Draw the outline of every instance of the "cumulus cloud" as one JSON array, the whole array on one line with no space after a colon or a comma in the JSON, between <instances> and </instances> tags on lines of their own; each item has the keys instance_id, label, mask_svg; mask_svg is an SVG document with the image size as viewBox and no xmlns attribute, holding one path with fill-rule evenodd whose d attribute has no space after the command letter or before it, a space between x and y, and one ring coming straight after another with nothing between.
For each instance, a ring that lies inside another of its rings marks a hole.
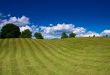
<instances>
[{"instance_id":1,"label":"cumulus cloud","mask_svg":"<svg viewBox=\"0 0 110 75\"><path fill-rule=\"evenodd\" d=\"M105 30L103 31L102 31L101 35L110 35L110 30Z\"/></svg>"},{"instance_id":2,"label":"cumulus cloud","mask_svg":"<svg viewBox=\"0 0 110 75\"><path fill-rule=\"evenodd\" d=\"M30 29L28 30L32 31L32 28L29 26L28 25L20 27L20 30L21 32L27 29Z\"/></svg>"},{"instance_id":3,"label":"cumulus cloud","mask_svg":"<svg viewBox=\"0 0 110 75\"><path fill-rule=\"evenodd\" d=\"M64 24L59 24L51 26L42 26L40 27L42 31L43 30L45 33L49 34L47 33L52 33L53 31L53 33L57 31L61 31L66 30L64 31L68 30L66 31L70 30L71 31L73 27L74 29L74 25L72 24L68 24L62 23Z\"/></svg>"},{"instance_id":4,"label":"cumulus cloud","mask_svg":"<svg viewBox=\"0 0 110 75\"><path fill-rule=\"evenodd\" d=\"M66 32L68 34L71 32L78 34L77 35L81 34L80 35L86 32L86 29L82 27L74 27L76 26L72 24L68 24L62 23L64 24L60 24L49 26L51 25L47 26L42 26L40 27L42 31L42 34L47 38L60 38L62 32Z\"/></svg>"},{"instance_id":5,"label":"cumulus cloud","mask_svg":"<svg viewBox=\"0 0 110 75\"><path fill-rule=\"evenodd\" d=\"M78 34L77 37L93 37L95 35L97 37L102 36L100 34L92 31L87 31L89 32L86 32L82 34Z\"/></svg>"},{"instance_id":6,"label":"cumulus cloud","mask_svg":"<svg viewBox=\"0 0 110 75\"><path fill-rule=\"evenodd\" d=\"M62 32L66 32L68 36L70 32L72 32L78 35L75 37L90 37L88 36L93 37L94 34L96 37L100 37L101 35L102 34L92 31L87 31L86 28L82 27L77 27L73 24L68 24L62 23L64 24L60 24L49 26L51 25L47 26L41 26L40 28L44 37L47 38L60 38L62 33ZM106 31L106 33L109 33L109 31Z\"/></svg>"},{"instance_id":7,"label":"cumulus cloud","mask_svg":"<svg viewBox=\"0 0 110 75\"><path fill-rule=\"evenodd\" d=\"M82 27L75 27L77 28L73 28L73 33L80 34L87 32L86 31L86 29Z\"/></svg>"},{"instance_id":8,"label":"cumulus cloud","mask_svg":"<svg viewBox=\"0 0 110 75\"><path fill-rule=\"evenodd\" d=\"M64 23L60 24L53 25L55 24L50 24L47 26L43 25L45 26L39 26L30 24L29 18L25 16L21 16L23 17L11 17L8 19L0 19L0 28L7 24L8 23L12 23L17 25L18 26L19 26L21 32L27 29L30 29L28 30L32 31L32 35L34 35L35 32L41 32L43 34L44 38L60 38L62 33L62 32L66 32L68 36L70 32L72 32L78 35L76 36L78 37L90 37L88 36L92 37L93 35L97 36L110 35L110 30L105 30L100 33L99 33L92 31L87 31L86 28L82 27L77 27L73 24L68 24ZM8 16L11 16L9 13ZM2 15L1 12L0 15Z\"/></svg>"},{"instance_id":9,"label":"cumulus cloud","mask_svg":"<svg viewBox=\"0 0 110 75\"><path fill-rule=\"evenodd\" d=\"M25 16L20 17L22 18L17 17L19 18L15 17L10 17L10 19L6 22L10 23L17 24L15 25L22 26L27 26L25 25L29 24L29 18Z\"/></svg>"},{"instance_id":10,"label":"cumulus cloud","mask_svg":"<svg viewBox=\"0 0 110 75\"><path fill-rule=\"evenodd\" d=\"M18 22L24 24L29 24L29 18L25 16L20 17L22 18L18 18Z\"/></svg>"},{"instance_id":11,"label":"cumulus cloud","mask_svg":"<svg viewBox=\"0 0 110 75\"><path fill-rule=\"evenodd\" d=\"M15 24L19 26L27 26L25 25L29 24L29 18L25 16L21 16L23 17L18 18L20 17L16 18L18 17L10 17L9 20L5 19L0 21L0 25L1 27L6 24L11 23Z\"/></svg>"},{"instance_id":12,"label":"cumulus cloud","mask_svg":"<svg viewBox=\"0 0 110 75\"><path fill-rule=\"evenodd\" d=\"M0 18L0 27L2 27L7 24L10 23L11 23L15 24L20 27L20 31L25 31L23 30L28 29L32 31L32 28L27 24L31 23L29 22L29 18L25 16L20 17L16 18L18 17L11 17L8 19L1 20ZM11 16L9 13L8 16Z\"/></svg>"}]
</instances>

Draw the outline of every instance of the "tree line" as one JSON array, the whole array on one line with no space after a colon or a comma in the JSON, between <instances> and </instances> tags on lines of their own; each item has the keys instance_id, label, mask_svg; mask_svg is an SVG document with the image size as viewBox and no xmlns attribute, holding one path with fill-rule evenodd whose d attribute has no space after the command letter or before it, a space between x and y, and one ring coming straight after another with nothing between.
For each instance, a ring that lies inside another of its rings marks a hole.
<instances>
[{"instance_id":1,"label":"tree line","mask_svg":"<svg viewBox=\"0 0 110 75\"><path fill-rule=\"evenodd\" d=\"M5 24L7 25L3 26L0 32L0 38L31 38L32 36L32 32L28 29L25 30L21 32L20 31L19 27L16 25L11 23L9 24ZM64 32L61 34L61 39L67 38L71 38L76 36L76 34L74 33L70 33L69 36ZM35 38L38 39L44 39L44 38L40 32L36 32L34 35Z\"/></svg>"},{"instance_id":2,"label":"tree line","mask_svg":"<svg viewBox=\"0 0 110 75\"><path fill-rule=\"evenodd\" d=\"M25 30L21 32L20 33L20 29L17 25L13 24L9 23L11 24L6 24L5 27L4 25L0 31L0 38L4 39L5 38L31 38L32 36L32 32L28 29ZM43 37L41 33L40 32L36 32L34 35L35 38L38 39L43 39Z\"/></svg>"},{"instance_id":3,"label":"tree line","mask_svg":"<svg viewBox=\"0 0 110 75\"><path fill-rule=\"evenodd\" d=\"M32 32L28 29L25 30L21 32L20 31L19 27L17 25L10 23L8 24L7 24L1 28L0 33L0 38L32 38ZM61 39L68 38L75 38L76 36L76 34L72 32L68 35L64 32L62 32L61 37ZM39 32L35 32L37 33L34 33L34 37L37 39L43 39L45 38L41 35L43 34ZM110 37L108 35L104 35L106 36L102 36L105 37ZM95 35L92 36L95 37ZM90 36L89 35L89 37L90 37Z\"/></svg>"},{"instance_id":4,"label":"tree line","mask_svg":"<svg viewBox=\"0 0 110 75\"><path fill-rule=\"evenodd\" d=\"M0 31L0 38L3 38L1 39L6 38L32 38L32 33L29 29L23 30L25 31L20 32L20 29L17 25L10 23L8 24L5 25L5 27L4 25ZM68 34L70 35L68 36L64 31L61 35L61 39L68 38L68 37L72 38L70 37L74 37L77 35L73 33ZM38 32L37 31L34 35L35 38L38 39L44 39L44 36L43 38L42 33Z\"/></svg>"}]
</instances>

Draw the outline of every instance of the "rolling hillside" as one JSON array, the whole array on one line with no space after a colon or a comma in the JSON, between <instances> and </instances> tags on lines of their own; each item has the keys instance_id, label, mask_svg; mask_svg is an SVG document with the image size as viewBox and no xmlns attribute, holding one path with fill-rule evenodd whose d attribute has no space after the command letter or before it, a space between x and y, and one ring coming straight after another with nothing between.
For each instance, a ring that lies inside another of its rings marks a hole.
<instances>
[{"instance_id":1,"label":"rolling hillside","mask_svg":"<svg viewBox=\"0 0 110 75\"><path fill-rule=\"evenodd\" d=\"M24 39L0 39L0 75L110 75L110 38L74 38L76 39L72 39L54 40L42 40Z\"/></svg>"}]
</instances>

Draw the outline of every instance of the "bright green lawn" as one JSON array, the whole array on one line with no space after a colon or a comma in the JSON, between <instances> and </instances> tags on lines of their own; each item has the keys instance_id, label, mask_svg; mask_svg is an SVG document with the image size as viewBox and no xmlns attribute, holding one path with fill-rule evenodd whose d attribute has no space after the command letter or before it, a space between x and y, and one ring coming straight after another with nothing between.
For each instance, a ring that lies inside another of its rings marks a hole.
<instances>
[{"instance_id":1,"label":"bright green lawn","mask_svg":"<svg viewBox=\"0 0 110 75\"><path fill-rule=\"evenodd\" d=\"M55 40L42 40L24 39L0 39L0 75L110 75L110 38L77 38L73 39Z\"/></svg>"}]
</instances>

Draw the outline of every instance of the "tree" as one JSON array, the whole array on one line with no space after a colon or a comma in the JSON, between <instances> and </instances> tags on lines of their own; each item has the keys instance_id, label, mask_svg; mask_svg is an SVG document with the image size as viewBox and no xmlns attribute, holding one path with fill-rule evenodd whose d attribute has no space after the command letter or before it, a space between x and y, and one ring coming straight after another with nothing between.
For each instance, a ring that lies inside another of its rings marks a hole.
<instances>
[{"instance_id":1,"label":"tree","mask_svg":"<svg viewBox=\"0 0 110 75\"><path fill-rule=\"evenodd\" d=\"M72 32L69 34L69 38L75 38L76 34Z\"/></svg>"},{"instance_id":2,"label":"tree","mask_svg":"<svg viewBox=\"0 0 110 75\"><path fill-rule=\"evenodd\" d=\"M0 39L1 37L1 26L0 28Z\"/></svg>"},{"instance_id":3,"label":"tree","mask_svg":"<svg viewBox=\"0 0 110 75\"><path fill-rule=\"evenodd\" d=\"M95 35L92 36L95 37Z\"/></svg>"},{"instance_id":4,"label":"tree","mask_svg":"<svg viewBox=\"0 0 110 75\"><path fill-rule=\"evenodd\" d=\"M1 32L1 38L19 38L20 34L21 34L20 31L19 27L15 25L10 23L11 24L6 24L6 25L2 27Z\"/></svg>"},{"instance_id":5,"label":"tree","mask_svg":"<svg viewBox=\"0 0 110 75\"><path fill-rule=\"evenodd\" d=\"M107 35L105 35L105 37L110 37Z\"/></svg>"},{"instance_id":6,"label":"tree","mask_svg":"<svg viewBox=\"0 0 110 75\"><path fill-rule=\"evenodd\" d=\"M34 35L36 39L44 39L41 33L37 32L34 34Z\"/></svg>"},{"instance_id":7,"label":"tree","mask_svg":"<svg viewBox=\"0 0 110 75\"><path fill-rule=\"evenodd\" d=\"M1 37L1 31L0 33L0 39Z\"/></svg>"},{"instance_id":8,"label":"tree","mask_svg":"<svg viewBox=\"0 0 110 75\"><path fill-rule=\"evenodd\" d=\"M32 33L29 29L25 29L27 30L22 31L21 36L21 38L31 38L32 37Z\"/></svg>"},{"instance_id":9,"label":"tree","mask_svg":"<svg viewBox=\"0 0 110 75\"><path fill-rule=\"evenodd\" d=\"M61 35L61 39L68 38L68 36L64 31Z\"/></svg>"}]
</instances>

